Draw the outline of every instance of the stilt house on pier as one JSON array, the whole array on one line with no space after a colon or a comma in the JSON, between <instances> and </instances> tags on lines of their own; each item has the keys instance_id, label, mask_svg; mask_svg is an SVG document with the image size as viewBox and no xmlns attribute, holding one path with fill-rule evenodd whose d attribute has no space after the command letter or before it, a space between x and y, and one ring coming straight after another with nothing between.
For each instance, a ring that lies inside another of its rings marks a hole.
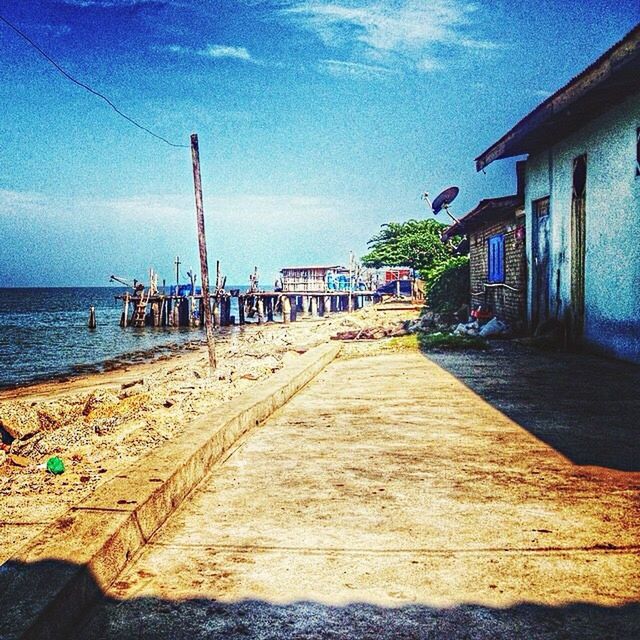
<instances>
[{"instance_id":1,"label":"stilt house on pier","mask_svg":"<svg viewBox=\"0 0 640 640\"><path fill-rule=\"evenodd\" d=\"M310 266L290 267L284 268L280 271L282 288L283 292L321 292L328 291L333 280L341 274L348 273L348 269L339 265L330 265L326 266Z\"/></svg>"},{"instance_id":2,"label":"stilt house on pier","mask_svg":"<svg viewBox=\"0 0 640 640\"><path fill-rule=\"evenodd\" d=\"M533 110L476 159L477 171L497 160L527 154L523 191L528 272L527 319L531 330L546 322L562 321L571 339L601 352L640 363L640 157L640 29L640 24L592 64Z\"/></svg>"}]
</instances>

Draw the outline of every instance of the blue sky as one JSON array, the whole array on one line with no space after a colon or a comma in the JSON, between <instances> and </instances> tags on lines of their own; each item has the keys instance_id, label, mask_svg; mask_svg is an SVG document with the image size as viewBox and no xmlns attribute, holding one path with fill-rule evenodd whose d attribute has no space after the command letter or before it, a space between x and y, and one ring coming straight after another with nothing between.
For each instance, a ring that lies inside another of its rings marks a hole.
<instances>
[{"instance_id":1,"label":"blue sky","mask_svg":"<svg viewBox=\"0 0 640 640\"><path fill-rule=\"evenodd\" d=\"M628 32L640 19L638 0L598 1L408 0L2 0L0 12L27 33L74 76L108 95L120 109L166 138L187 145L191 131L199 133L210 263L219 258L230 282L245 283L254 265L258 265L264 286L271 284L279 268L292 264L347 262L349 249L360 255L383 222L429 216L419 194L456 184L462 189L453 211L461 215L481 198L514 191L513 163L498 162L477 175L472 160L520 118ZM171 282L173 257L179 254L186 268L198 266L190 150L171 148L126 123L100 101L67 81L4 25L0 26L0 286L101 285L111 273L141 278L152 265Z\"/></svg>"}]
</instances>

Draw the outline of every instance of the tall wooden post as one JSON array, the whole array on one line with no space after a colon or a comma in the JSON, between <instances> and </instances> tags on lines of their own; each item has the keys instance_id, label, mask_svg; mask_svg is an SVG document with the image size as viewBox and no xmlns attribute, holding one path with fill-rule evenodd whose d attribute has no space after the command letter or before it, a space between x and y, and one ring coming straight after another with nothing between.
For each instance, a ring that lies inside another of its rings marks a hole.
<instances>
[{"instance_id":1,"label":"tall wooden post","mask_svg":"<svg viewBox=\"0 0 640 640\"><path fill-rule=\"evenodd\" d=\"M127 291L124 296L123 311L123 321L122 326L126 328L128 325L129 304L130 300L130 295Z\"/></svg>"},{"instance_id":2,"label":"tall wooden post","mask_svg":"<svg viewBox=\"0 0 640 640\"><path fill-rule=\"evenodd\" d=\"M180 283L179 280L180 276L179 272L179 268L181 263L179 257L177 256L174 262L176 266L176 295L178 295L178 288Z\"/></svg>"},{"instance_id":3,"label":"tall wooden post","mask_svg":"<svg viewBox=\"0 0 640 640\"><path fill-rule=\"evenodd\" d=\"M265 319L264 306L264 301L262 297L258 297L256 305L257 308L258 324L264 324Z\"/></svg>"},{"instance_id":4,"label":"tall wooden post","mask_svg":"<svg viewBox=\"0 0 640 640\"><path fill-rule=\"evenodd\" d=\"M238 299L238 307L239 325L244 325L245 323L245 297L243 296L239 296Z\"/></svg>"},{"instance_id":5,"label":"tall wooden post","mask_svg":"<svg viewBox=\"0 0 640 640\"><path fill-rule=\"evenodd\" d=\"M281 302L283 321L284 324L289 324L291 320L291 316L292 310L291 302L289 297L285 295L281 295Z\"/></svg>"},{"instance_id":6,"label":"tall wooden post","mask_svg":"<svg viewBox=\"0 0 640 640\"><path fill-rule=\"evenodd\" d=\"M90 306L89 313L88 327L91 329L96 329L97 327L96 315L94 306Z\"/></svg>"},{"instance_id":7,"label":"tall wooden post","mask_svg":"<svg viewBox=\"0 0 640 640\"><path fill-rule=\"evenodd\" d=\"M215 346L212 323L212 315L209 294L209 278L203 203L199 153L198 136L194 132L191 136L191 150L193 173L199 250L201 274L202 297L204 308L204 317L210 369L214 370L216 366Z\"/></svg>"}]
</instances>

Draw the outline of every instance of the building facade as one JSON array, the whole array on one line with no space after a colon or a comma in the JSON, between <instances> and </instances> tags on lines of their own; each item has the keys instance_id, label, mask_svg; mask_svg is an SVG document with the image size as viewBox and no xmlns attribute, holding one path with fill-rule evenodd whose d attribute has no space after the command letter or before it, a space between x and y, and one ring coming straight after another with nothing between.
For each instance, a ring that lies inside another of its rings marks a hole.
<instances>
[{"instance_id":1,"label":"building facade","mask_svg":"<svg viewBox=\"0 0 640 640\"><path fill-rule=\"evenodd\" d=\"M294 292L323 292L336 287L332 286L335 279L348 272L344 267L337 265L332 265L328 266L308 266L283 268L281 271L281 286L283 291Z\"/></svg>"},{"instance_id":2,"label":"building facade","mask_svg":"<svg viewBox=\"0 0 640 640\"><path fill-rule=\"evenodd\" d=\"M517 333L524 329L526 317L526 267L524 221L524 213L521 196L515 195L483 200L458 222L448 228L443 235L444 242L457 235L466 235L470 262L470 274L471 308L481 307L492 315L508 322Z\"/></svg>"},{"instance_id":3,"label":"building facade","mask_svg":"<svg viewBox=\"0 0 640 640\"><path fill-rule=\"evenodd\" d=\"M591 66L539 106L476 160L479 169L500 158L528 153L524 179L524 203L528 273L527 318L532 330L549 321L563 322L571 340L587 345L600 352L640 363L640 27L637 27Z\"/></svg>"}]
</instances>

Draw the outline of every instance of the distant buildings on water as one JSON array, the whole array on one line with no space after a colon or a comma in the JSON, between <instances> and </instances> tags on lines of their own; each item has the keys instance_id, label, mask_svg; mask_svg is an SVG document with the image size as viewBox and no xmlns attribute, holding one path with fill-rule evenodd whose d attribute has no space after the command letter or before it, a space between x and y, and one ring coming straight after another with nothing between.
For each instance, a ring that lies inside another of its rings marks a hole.
<instances>
[{"instance_id":1,"label":"distant buildings on water","mask_svg":"<svg viewBox=\"0 0 640 640\"><path fill-rule=\"evenodd\" d=\"M281 276L275 287L285 292L322 292L358 290L374 291L382 285L398 280L413 280L413 271L405 267L387 267L380 269L364 268L354 263L351 268L338 265L319 265L288 267L283 268L280 272Z\"/></svg>"}]
</instances>

